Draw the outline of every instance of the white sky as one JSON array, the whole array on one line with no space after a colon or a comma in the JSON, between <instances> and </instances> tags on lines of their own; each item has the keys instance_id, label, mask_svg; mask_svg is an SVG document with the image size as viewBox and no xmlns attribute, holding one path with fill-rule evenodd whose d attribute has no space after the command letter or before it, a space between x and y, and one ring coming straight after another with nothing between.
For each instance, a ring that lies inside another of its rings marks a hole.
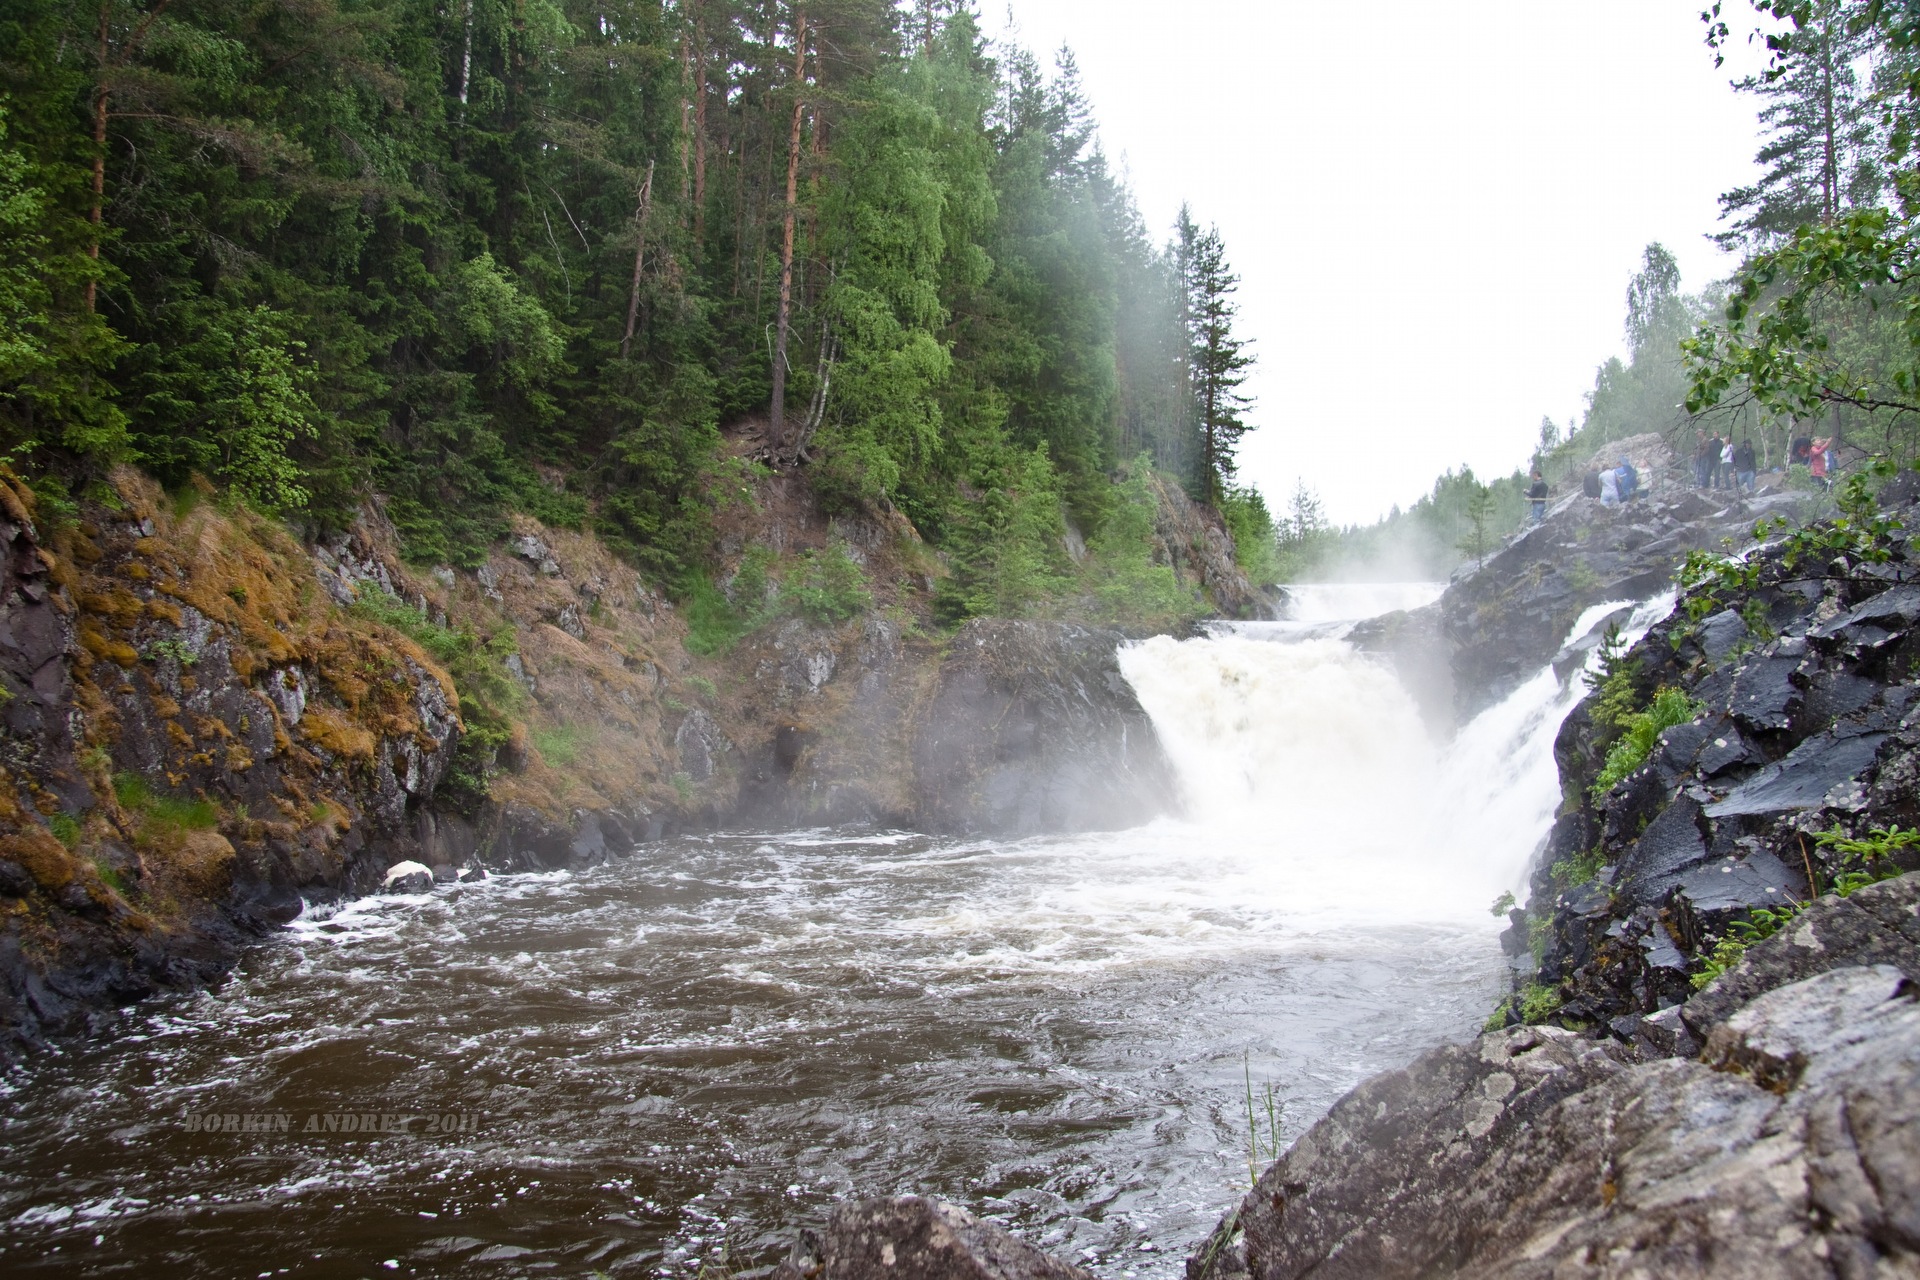
<instances>
[{"instance_id":1,"label":"white sky","mask_svg":"<svg viewBox=\"0 0 1920 1280\"><path fill-rule=\"evenodd\" d=\"M1388 0L1365 5L1284 0L1011 0L1018 39L1048 62L1063 40L1074 48L1109 157L1126 162L1147 223L1162 239L1184 199L1202 223L1217 222L1241 281L1242 332L1256 341L1255 423L1242 448L1242 479L1258 484L1278 513L1303 475L1337 523L1365 522L1418 498L1444 469L1468 463L1484 478L1525 463L1545 413L1565 427L1607 356L1623 353L1624 293L1646 243L1658 239L1676 254L1690 291L1735 265L1703 237L1716 227L1718 194L1750 179L1756 136L1752 101L1727 87L1736 62L1717 72L1703 40L1699 0L1474 0L1467 4ZM1007 32L1006 0L980 0L988 35Z\"/></svg>"}]
</instances>

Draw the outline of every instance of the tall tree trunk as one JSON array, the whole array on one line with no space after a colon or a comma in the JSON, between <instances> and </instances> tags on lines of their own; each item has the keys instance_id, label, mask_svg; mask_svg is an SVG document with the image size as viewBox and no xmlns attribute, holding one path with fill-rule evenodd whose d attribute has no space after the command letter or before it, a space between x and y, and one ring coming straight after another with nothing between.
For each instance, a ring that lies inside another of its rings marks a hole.
<instances>
[{"instance_id":1,"label":"tall tree trunk","mask_svg":"<svg viewBox=\"0 0 1920 1280\"><path fill-rule=\"evenodd\" d=\"M464 123L469 100L472 51L473 19L473 0L465 0L463 7L461 68L458 95L460 106L460 122Z\"/></svg>"},{"instance_id":2,"label":"tall tree trunk","mask_svg":"<svg viewBox=\"0 0 1920 1280\"><path fill-rule=\"evenodd\" d=\"M91 177L90 231L89 258L97 263L100 255L103 217L105 157L110 92L107 79L109 59L109 5L102 3L98 16L97 80L93 108L93 151ZM90 314L96 309L97 280L90 277L85 287L85 308Z\"/></svg>"},{"instance_id":3,"label":"tall tree trunk","mask_svg":"<svg viewBox=\"0 0 1920 1280\"><path fill-rule=\"evenodd\" d=\"M794 102L791 115L785 195L786 202L783 220L779 298L776 319L776 338L773 359L770 413L770 438L776 448L784 448L786 441L784 414L787 354L790 329L799 168L804 110L806 29L807 23L805 9L796 9L795 42Z\"/></svg>"},{"instance_id":4,"label":"tall tree trunk","mask_svg":"<svg viewBox=\"0 0 1920 1280\"><path fill-rule=\"evenodd\" d=\"M650 210L651 190L654 173L654 161L650 160L642 187L636 214L636 249L625 329L620 349L620 359L628 358L631 343L636 329L648 215Z\"/></svg>"},{"instance_id":5,"label":"tall tree trunk","mask_svg":"<svg viewBox=\"0 0 1920 1280\"><path fill-rule=\"evenodd\" d=\"M694 242L696 261L700 261L700 252L703 246L706 209L707 130L708 88L705 36L702 25L696 22L694 30L695 83L693 157Z\"/></svg>"},{"instance_id":6,"label":"tall tree trunk","mask_svg":"<svg viewBox=\"0 0 1920 1280\"><path fill-rule=\"evenodd\" d=\"M1834 58L1833 41L1829 38L1822 40L1821 66L1823 129L1823 223L1830 226L1837 216L1838 158L1833 62Z\"/></svg>"}]
</instances>

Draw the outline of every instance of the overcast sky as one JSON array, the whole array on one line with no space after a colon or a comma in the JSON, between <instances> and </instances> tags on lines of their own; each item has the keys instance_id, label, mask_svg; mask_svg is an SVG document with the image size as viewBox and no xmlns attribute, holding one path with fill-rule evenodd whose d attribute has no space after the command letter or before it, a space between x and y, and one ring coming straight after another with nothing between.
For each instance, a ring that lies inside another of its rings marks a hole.
<instances>
[{"instance_id":1,"label":"overcast sky","mask_svg":"<svg viewBox=\"0 0 1920 1280\"><path fill-rule=\"evenodd\" d=\"M1704 45L1699 0L1477 0L1461 6L1397 0L1360 5L1275 0L1012 0L1018 40L1047 58L1064 41L1074 48L1109 157L1125 162L1149 226L1165 232L1183 200L1220 229L1241 282L1242 331L1257 343L1255 432L1242 448L1242 473L1282 509L1302 476L1338 523L1367 521L1418 498L1442 470L1468 463L1484 478L1526 461L1544 413L1563 424L1580 409L1598 364L1623 350L1624 293L1646 243L1658 239L1676 254L1691 291L1734 266L1703 237L1717 226L1717 194L1750 179L1756 140L1752 101L1727 87L1735 65L1716 71ZM989 35L1007 33L1007 0L980 0Z\"/></svg>"}]
</instances>

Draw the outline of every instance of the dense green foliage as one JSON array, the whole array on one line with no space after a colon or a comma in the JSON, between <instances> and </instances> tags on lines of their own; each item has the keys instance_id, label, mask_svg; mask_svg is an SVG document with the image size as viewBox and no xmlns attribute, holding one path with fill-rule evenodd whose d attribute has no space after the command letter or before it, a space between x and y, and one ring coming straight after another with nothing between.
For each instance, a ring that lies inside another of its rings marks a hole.
<instances>
[{"instance_id":1,"label":"dense green foliage","mask_svg":"<svg viewBox=\"0 0 1920 1280\"><path fill-rule=\"evenodd\" d=\"M901 509L961 570L942 600L950 614L1021 609L1059 588L1065 522L1093 540L1134 501L1123 461L1143 453L1203 502L1226 498L1245 407L1235 389L1248 360L1233 331L1232 278L1219 237L1185 217L1158 247L1101 153L1069 54L1048 74L1024 51L991 58L966 7L887 0L258 0L49 0L0 13L0 453L79 492L124 459L177 484L200 472L259 506L321 525L344 522L371 492L382 495L413 559L473 565L518 508L556 525L591 526L656 579L699 597L710 554L710 513L752 455L805 470L830 509Z\"/></svg>"}]
</instances>

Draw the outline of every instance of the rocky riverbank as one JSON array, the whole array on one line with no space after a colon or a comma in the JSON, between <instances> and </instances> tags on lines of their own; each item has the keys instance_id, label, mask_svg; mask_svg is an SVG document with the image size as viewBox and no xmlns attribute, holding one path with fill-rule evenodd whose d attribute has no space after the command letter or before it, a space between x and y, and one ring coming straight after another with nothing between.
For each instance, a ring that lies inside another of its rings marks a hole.
<instances>
[{"instance_id":1,"label":"rocky riverbank","mask_svg":"<svg viewBox=\"0 0 1920 1280\"><path fill-rule=\"evenodd\" d=\"M1920 1004L1920 863L1920 845L1898 834L1920 824L1920 587L1913 542L1915 476L1907 474L1841 527L1825 523L1758 547L1740 570L1711 574L1629 652L1612 655L1608 680L1567 719L1556 746L1566 803L1505 938L1515 989L1478 1042L1435 1050L1352 1091L1270 1168L1187 1265L1192 1280L1445 1276L1879 1277L1920 1269ZM1439 613L1464 617L1463 599L1490 594L1468 583Z\"/></svg>"},{"instance_id":2,"label":"rocky riverbank","mask_svg":"<svg viewBox=\"0 0 1920 1280\"><path fill-rule=\"evenodd\" d=\"M595 537L518 518L512 536L470 568L408 566L377 506L346 530L312 539L194 487L174 495L126 468L76 514L37 512L30 488L0 474L0 1058L128 1000L215 981L245 946L316 900L375 892L401 863L443 880L493 869L584 867L681 830L872 821L931 831L1010 835L1131 826L1173 806L1173 782L1150 725L1114 663L1121 633L1062 622L979 619L944 635L931 616L936 559L898 515L828 518L801 477L769 473L719 518L718 583L738 595L756 548L801 564L830 553L855 562L869 589L850 615L785 615L721 646ZM1157 556L1224 616L1247 616L1272 606L1238 569L1220 521L1168 489L1156 525Z\"/></svg>"}]
</instances>

